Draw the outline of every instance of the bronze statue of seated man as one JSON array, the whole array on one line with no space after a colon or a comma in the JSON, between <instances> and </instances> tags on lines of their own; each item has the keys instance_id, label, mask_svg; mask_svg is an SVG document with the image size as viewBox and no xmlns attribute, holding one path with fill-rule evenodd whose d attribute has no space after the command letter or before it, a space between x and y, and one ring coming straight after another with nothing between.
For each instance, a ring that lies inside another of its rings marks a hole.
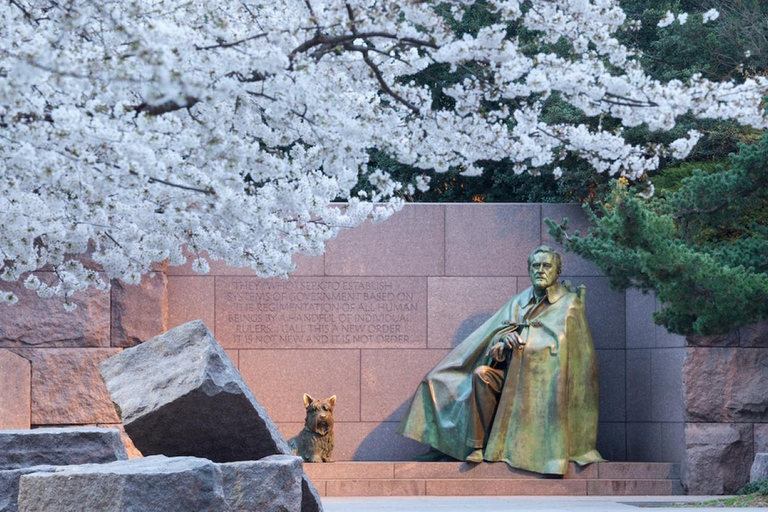
<instances>
[{"instance_id":1,"label":"bronze statue of seated man","mask_svg":"<svg viewBox=\"0 0 768 512\"><path fill-rule=\"evenodd\" d=\"M532 286L518 294L446 356L421 382L399 427L399 432L454 458L471 462L504 461L516 468L547 474L565 474L570 460L582 465L603 460L595 448L598 418L598 366L585 315L583 298L556 281L561 273L561 257L549 247L539 246L529 255L528 266Z\"/></svg>"}]
</instances>

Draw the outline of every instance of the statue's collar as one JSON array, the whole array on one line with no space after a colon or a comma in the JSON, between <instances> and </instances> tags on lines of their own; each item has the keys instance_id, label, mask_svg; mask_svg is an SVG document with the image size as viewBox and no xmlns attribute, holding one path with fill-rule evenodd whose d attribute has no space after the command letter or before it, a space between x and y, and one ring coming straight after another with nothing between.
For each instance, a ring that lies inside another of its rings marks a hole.
<instances>
[{"instance_id":1,"label":"statue's collar","mask_svg":"<svg viewBox=\"0 0 768 512\"><path fill-rule=\"evenodd\" d=\"M547 298L549 303L553 304L562 298L568 292L566 288L561 284L556 282L551 286L546 289ZM535 300L535 296L534 291L531 285L524 293L525 300L525 304Z\"/></svg>"}]
</instances>

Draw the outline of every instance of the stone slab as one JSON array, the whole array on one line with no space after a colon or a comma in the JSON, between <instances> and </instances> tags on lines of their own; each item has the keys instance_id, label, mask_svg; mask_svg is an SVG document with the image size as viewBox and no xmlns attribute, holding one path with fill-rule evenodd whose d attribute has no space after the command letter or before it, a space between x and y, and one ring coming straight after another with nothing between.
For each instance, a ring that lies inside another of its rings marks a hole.
<instances>
[{"instance_id":1,"label":"stone slab","mask_svg":"<svg viewBox=\"0 0 768 512\"><path fill-rule=\"evenodd\" d=\"M764 423L755 423L754 426L754 452L757 453L764 452L768 452L768 424Z\"/></svg>"},{"instance_id":2,"label":"stone slab","mask_svg":"<svg viewBox=\"0 0 768 512\"><path fill-rule=\"evenodd\" d=\"M110 300L109 295L93 288L73 294L72 301L77 307L73 312L64 311L62 297L39 298L34 291L26 289L20 282L4 284L4 289L14 292L19 297L19 303L12 307L0 307L0 348L23 347L109 347L110 311ZM56 278L49 272L35 273L42 282L53 284Z\"/></svg>"},{"instance_id":3,"label":"stone slab","mask_svg":"<svg viewBox=\"0 0 768 512\"><path fill-rule=\"evenodd\" d=\"M317 399L325 399L333 395L337 395L337 402L334 411L334 422L353 421L360 421L360 350L239 350L240 370L244 380L261 402L272 419L277 422L294 422L303 424L307 412L303 402L303 396L306 392Z\"/></svg>"},{"instance_id":4,"label":"stone slab","mask_svg":"<svg viewBox=\"0 0 768 512\"><path fill-rule=\"evenodd\" d=\"M686 348L659 349L651 350L651 377L652 411L651 420L665 422L682 422L684 418L685 406L683 402L683 363L685 358Z\"/></svg>"},{"instance_id":5,"label":"stone slab","mask_svg":"<svg viewBox=\"0 0 768 512\"><path fill-rule=\"evenodd\" d=\"M138 449L145 455L192 456L207 458L215 462L229 462L258 459L270 455L291 453L289 447L225 353L200 320L173 329L138 346L124 350L101 365L100 371L127 432Z\"/></svg>"},{"instance_id":6,"label":"stone slab","mask_svg":"<svg viewBox=\"0 0 768 512\"><path fill-rule=\"evenodd\" d=\"M425 482L422 480L376 480L363 479L359 480L333 480L325 481L326 491L326 496L332 497L335 496L421 496L425 495Z\"/></svg>"},{"instance_id":7,"label":"stone slab","mask_svg":"<svg viewBox=\"0 0 768 512\"><path fill-rule=\"evenodd\" d=\"M237 277L218 277L216 281L216 317L217 337L225 348L245 349L342 348L426 348L427 284L425 277L297 278L286 280Z\"/></svg>"},{"instance_id":8,"label":"stone slab","mask_svg":"<svg viewBox=\"0 0 768 512\"><path fill-rule=\"evenodd\" d=\"M542 479L542 475L510 467L505 462L474 464L456 461L431 463L419 462L407 462L395 463L394 476L398 479L423 479L427 480L440 479L494 479L519 480ZM590 479L598 477L598 464L591 464L582 468L571 462L563 479Z\"/></svg>"},{"instance_id":9,"label":"stone slab","mask_svg":"<svg viewBox=\"0 0 768 512\"><path fill-rule=\"evenodd\" d=\"M676 479L680 479L680 468L679 464L665 463L654 463L632 462L623 463L614 462L596 464L600 479L611 480L647 480Z\"/></svg>"},{"instance_id":10,"label":"stone slab","mask_svg":"<svg viewBox=\"0 0 768 512\"><path fill-rule=\"evenodd\" d=\"M152 456L145 458L106 464L69 466L52 473L35 473L22 476L19 493L19 510L44 510L71 511L77 510L128 511L154 510L159 511L193 510L301 510L301 462L297 457L282 456L270 457L257 461L216 464L201 458Z\"/></svg>"},{"instance_id":11,"label":"stone slab","mask_svg":"<svg viewBox=\"0 0 768 512\"><path fill-rule=\"evenodd\" d=\"M192 264L195 258L195 256L185 248L183 250L187 260L185 264L179 266L167 267L166 272L168 275L179 276L248 276L255 277L257 273L250 267L230 267L222 260L212 259L207 251L202 251L201 256L205 258L209 264L209 272L206 274L199 274L192 269ZM290 273L291 276L302 275L315 275L322 276L324 272L324 255L314 256L299 254L294 254L291 259L296 266L294 271Z\"/></svg>"},{"instance_id":12,"label":"stone slab","mask_svg":"<svg viewBox=\"0 0 768 512\"><path fill-rule=\"evenodd\" d=\"M118 418L103 382L98 373L98 364L119 352L117 348L43 348L39 349L11 349L31 362L31 424L36 425L81 425L120 422Z\"/></svg>"},{"instance_id":13,"label":"stone slab","mask_svg":"<svg viewBox=\"0 0 768 512\"><path fill-rule=\"evenodd\" d=\"M531 251L541 243L541 206L525 204L452 204L446 206L445 245L446 256L445 269L445 276L528 276L527 259Z\"/></svg>"},{"instance_id":14,"label":"stone slab","mask_svg":"<svg viewBox=\"0 0 768 512\"><path fill-rule=\"evenodd\" d=\"M307 475L313 482L323 480L342 480L349 479L353 480L364 479L390 479L395 478L396 474L395 468L398 463L388 462L337 462L330 464L304 464L304 470Z\"/></svg>"},{"instance_id":15,"label":"stone slab","mask_svg":"<svg viewBox=\"0 0 768 512\"><path fill-rule=\"evenodd\" d=\"M20 479L25 474L54 471L60 466L54 466L42 465L10 470L0 470L0 509L4 512L18 512L18 504L17 500L18 496Z\"/></svg>"},{"instance_id":16,"label":"stone slab","mask_svg":"<svg viewBox=\"0 0 768 512\"><path fill-rule=\"evenodd\" d=\"M652 415L651 370L651 349L627 349L626 354L626 371L627 375L626 386L626 421L636 422L650 419Z\"/></svg>"},{"instance_id":17,"label":"stone slab","mask_svg":"<svg viewBox=\"0 0 768 512\"><path fill-rule=\"evenodd\" d=\"M719 423L688 423L685 430L686 450L682 473L684 485L688 494L707 495L733 494L748 482L750 469L753 461L753 433L751 424Z\"/></svg>"},{"instance_id":18,"label":"stone slab","mask_svg":"<svg viewBox=\"0 0 768 512\"><path fill-rule=\"evenodd\" d=\"M334 427L335 442L333 456L337 462L350 461L404 461L411 460L417 455L425 453L429 448L425 445L401 436L396 432L399 422L337 422ZM279 423L278 427L286 439L296 435L303 427L303 423Z\"/></svg>"},{"instance_id":19,"label":"stone slab","mask_svg":"<svg viewBox=\"0 0 768 512\"><path fill-rule=\"evenodd\" d=\"M763 348L768 347L768 319L748 326L742 327L739 331L740 346L744 347L759 347Z\"/></svg>"},{"instance_id":20,"label":"stone slab","mask_svg":"<svg viewBox=\"0 0 768 512\"><path fill-rule=\"evenodd\" d=\"M445 237L444 230L445 220L444 205L409 204L385 221L378 223L367 222L360 226L350 230L342 230L336 238L328 243L325 254L325 274L333 276L431 276L444 275L445 259Z\"/></svg>"},{"instance_id":21,"label":"stone slab","mask_svg":"<svg viewBox=\"0 0 768 512\"><path fill-rule=\"evenodd\" d=\"M0 430L21 429L30 429L31 371L30 361L8 350L0 349L0 380L3 384L0 388Z\"/></svg>"},{"instance_id":22,"label":"stone slab","mask_svg":"<svg viewBox=\"0 0 768 512\"><path fill-rule=\"evenodd\" d=\"M604 459L611 461L623 461L627 460L627 439L626 424L623 422L598 422L597 448Z\"/></svg>"},{"instance_id":23,"label":"stone slab","mask_svg":"<svg viewBox=\"0 0 768 512\"><path fill-rule=\"evenodd\" d=\"M601 480L592 480L587 482L587 491L588 495L612 496L640 496L663 495L681 495L685 493L679 480Z\"/></svg>"},{"instance_id":24,"label":"stone slab","mask_svg":"<svg viewBox=\"0 0 768 512\"><path fill-rule=\"evenodd\" d=\"M563 250L562 245L556 242L549 234L544 219L548 218L558 223L562 222L564 218L568 218L568 233L573 236L578 229L580 236L586 235L589 227L589 221L580 204L559 204L543 203L541 207L541 236L542 244L548 245L557 251L561 253L563 267L571 276L602 276L603 274L595 264L573 253L568 253Z\"/></svg>"},{"instance_id":25,"label":"stone slab","mask_svg":"<svg viewBox=\"0 0 768 512\"><path fill-rule=\"evenodd\" d=\"M214 294L214 278L210 276L173 276L169 275L167 279L168 315L168 328L171 329L192 321L200 319L215 335Z\"/></svg>"},{"instance_id":26,"label":"stone slab","mask_svg":"<svg viewBox=\"0 0 768 512\"><path fill-rule=\"evenodd\" d=\"M749 482L755 482L763 479L768 478L768 453L756 453L753 463L750 470L750 477Z\"/></svg>"},{"instance_id":27,"label":"stone slab","mask_svg":"<svg viewBox=\"0 0 768 512\"><path fill-rule=\"evenodd\" d=\"M679 463L685 458L685 423L681 422L675 422L673 423L661 423L661 433L662 461L674 462Z\"/></svg>"},{"instance_id":28,"label":"stone slab","mask_svg":"<svg viewBox=\"0 0 768 512\"><path fill-rule=\"evenodd\" d=\"M478 479L473 480L445 479L447 480L426 480L426 494L432 496L516 496L531 495L546 496L550 495L583 496L587 494L587 483L592 480L537 479L523 480Z\"/></svg>"},{"instance_id":29,"label":"stone slab","mask_svg":"<svg viewBox=\"0 0 768 512\"><path fill-rule=\"evenodd\" d=\"M599 404L599 417L601 421L616 422L626 421L626 364L624 350L597 350L596 352L599 365L599 379L600 383Z\"/></svg>"},{"instance_id":30,"label":"stone slab","mask_svg":"<svg viewBox=\"0 0 768 512\"><path fill-rule=\"evenodd\" d=\"M167 279L164 272L154 272L143 276L141 282L137 285L126 285L119 281L113 280L111 290L111 326L110 333L112 347L127 347L134 346L163 332L167 329L168 318Z\"/></svg>"},{"instance_id":31,"label":"stone slab","mask_svg":"<svg viewBox=\"0 0 768 512\"><path fill-rule=\"evenodd\" d=\"M657 303L655 296L652 292L644 293L636 289L627 289L625 293L626 314L626 348L631 349L654 348L656 344L657 327L653 320L653 314L656 309Z\"/></svg>"},{"instance_id":32,"label":"stone slab","mask_svg":"<svg viewBox=\"0 0 768 512\"><path fill-rule=\"evenodd\" d=\"M29 430L14 430L0 431L0 469L9 470L42 465L60 466L65 465L91 463L101 463L128 459L118 430L92 427L81 427L79 428L44 428Z\"/></svg>"},{"instance_id":33,"label":"stone slab","mask_svg":"<svg viewBox=\"0 0 768 512\"><path fill-rule=\"evenodd\" d=\"M451 348L456 346L494 314L513 296L518 292L517 277L430 277L428 281L428 348Z\"/></svg>"},{"instance_id":34,"label":"stone slab","mask_svg":"<svg viewBox=\"0 0 768 512\"><path fill-rule=\"evenodd\" d=\"M360 381L360 421L400 421L404 415L414 391L421 380L433 367L446 356L449 350L362 350L360 364L361 368Z\"/></svg>"},{"instance_id":35,"label":"stone slab","mask_svg":"<svg viewBox=\"0 0 768 512\"><path fill-rule=\"evenodd\" d=\"M702 348L688 347L683 367L683 385L687 419L691 421L718 422L768 422L768 395L765 391L768 387L768 350L757 348Z\"/></svg>"},{"instance_id":36,"label":"stone slab","mask_svg":"<svg viewBox=\"0 0 768 512\"><path fill-rule=\"evenodd\" d=\"M570 280L574 286L586 285L586 316L593 342L596 349L624 349L626 336L625 301L625 294L611 290L608 278L604 277L577 277L565 272L560 280Z\"/></svg>"},{"instance_id":37,"label":"stone slab","mask_svg":"<svg viewBox=\"0 0 768 512\"><path fill-rule=\"evenodd\" d=\"M639 461L650 462L661 462L663 456L661 440L661 428L662 424L658 422L628 422L626 425L627 437L627 460L635 462Z\"/></svg>"}]
</instances>

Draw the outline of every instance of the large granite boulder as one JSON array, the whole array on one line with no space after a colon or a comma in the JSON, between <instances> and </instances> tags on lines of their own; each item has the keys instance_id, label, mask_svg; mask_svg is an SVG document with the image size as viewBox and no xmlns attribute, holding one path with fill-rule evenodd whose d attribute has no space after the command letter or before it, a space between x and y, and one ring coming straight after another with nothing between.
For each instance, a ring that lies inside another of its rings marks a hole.
<instances>
[{"instance_id":1,"label":"large granite boulder","mask_svg":"<svg viewBox=\"0 0 768 512\"><path fill-rule=\"evenodd\" d=\"M19 489L19 483L21 476L31 473L46 472L51 472L62 466L56 466L42 465L16 469L6 470L0 470L0 511L7 512L16 512L18 509L17 500Z\"/></svg>"},{"instance_id":2,"label":"large granite boulder","mask_svg":"<svg viewBox=\"0 0 768 512\"><path fill-rule=\"evenodd\" d=\"M21 476L18 504L19 511L55 510L59 512L94 510L109 512L177 511L182 510L207 511L236 510L248 511L262 510L291 512L299 510L301 505L301 458L289 456L273 456L257 461L216 464L208 460L191 457L177 457L152 456L143 458L98 465L94 464L63 467L54 472L39 472Z\"/></svg>"},{"instance_id":3,"label":"large granite boulder","mask_svg":"<svg viewBox=\"0 0 768 512\"><path fill-rule=\"evenodd\" d=\"M753 458L753 437L751 424L718 424L688 423L685 430L686 448L682 479L687 493L694 495L711 495L732 494L747 483Z\"/></svg>"},{"instance_id":4,"label":"large granite boulder","mask_svg":"<svg viewBox=\"0 0 768 512\"><path fill-rule=\"evenodd\" d=\"M765 391L768 387L768 349L760 348L688 348L683 368L684 382L684 397L688 421L714 422L768 422L768 395Z\"/></svg>"},{"instance_id":5,"label":"large granite boulder","mask_svg":"<svg viewBox=\"0 0 768 512\"><path fill-rule=\"evenodd\" d=\"M109 462L127 459L127 455L118 430L92 427L80 427L76 428L45 428L29 430L16 430L0 431L0 470L9 470L41 465L62 465Z\"/></svg>"},{"instance_id":6,"label":"large granite boulder","mask_svg":"<svg viewBox=\"0 0 768 512\"><path fill-rule=\"evenodd\" d=\"M137 447L144 455L189 456L205 458L215 462L253 461L272 455L291 455L291 450L264 409L250 390L224 351L201 321L197 320L175 328L140 345L125 350L100 364L100 372L127 433ZM303 511L321 510L319 495L305 474L302 479Z\"/></svg>"},{"instance_id":7,"label":"large granite boulder","mask_svg":"<svg viewBox=\"0 0 768 512\"><path fill-rule=\"evenodd\" d=\"M179 326L140 345L125 350L100 364L99 369L127 433L137 447L144 455L191 456L206 458L215 462L228 462L259 459L271 455L292 453L274 424L245 383L232 362L202 322L198 320Z\"/></svg>"},{"instance_id":8,"label":"large granite boulder","mask_svg":"<svg viewBox=\"0 0 768 512\"><path fill-rule=\"evenodd\" d=\"M763 479L768 478L768 453L756 453L755 458L750 471L750 482L755 482Z\"/></svg>"}]
</instances>

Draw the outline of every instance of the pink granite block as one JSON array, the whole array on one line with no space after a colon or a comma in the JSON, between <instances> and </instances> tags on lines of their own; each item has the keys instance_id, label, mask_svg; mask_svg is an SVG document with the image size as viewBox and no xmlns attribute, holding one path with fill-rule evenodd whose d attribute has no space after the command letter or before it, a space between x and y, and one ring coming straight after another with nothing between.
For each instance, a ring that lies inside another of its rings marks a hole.
<instances>
[{"instance_id":1,"label":"pink granite block","mask_svg":"<svg viewBox=\"0 0 768 512\"><path fill-rule=\"evenodd\" d=\"M683 494L682 486L679 480L604 480L600 479L587 481L588 485L587 490L589 495L608 496L624 495L628 496L645 495L679 495Z\"/></svg>"},{"instance_id":2,"label":"pink granite block","mask_svg":"<svg viewBox=\"0 0 768 512\"><path fill-rule=\"evenodd\" d=\"M548 218L558 223L562 222L564 218L568 218L568 235L574 235L575 231L579 231L581 236L586 235L589 225L588 219L580 204L551 204L545 203L541 205L542 211L541 236L542 244L550 246L561 254L564 272L574 276L603 276L602 271L593 263L573 253L566 253L561 244L557 243L548 232L548 228L543 219Z\"/></svg>"},{"instance_id":3,"label":"pink granite block","mask_svg":"<svg viewBox=\"0 0 768 512\"><path fill-rule=\"evenodd\" d=\"M64 310L62 297L39 298L34 291L26 289L20 282L4 283L3 289L14 292L19 297L19 303L12 307L0 307L0 348L23 347L109 347L110 313L110 295L93 288L73 294L72 301L77 307L74 311L68 312ZM56 282L55 274L48 272L38 272L34 274L43 282L52 285Z\"/></svg>"},{"instance_id":4,"label":"pink granite block","mask_svg":"<svg viewBox=\"0 0 768 512\"><path fill-rule=\"evenodd\" d=\"M133 442L126 432L122 423L118 423L116 424L97 424L97 427L106 428L111 428L119 430L120 432L121 439L124 445L129 459L138 458L143 457L142 453L136 448Z\"/></svg>"},{"instance_id":5,"label":"pink granite block","mask_svg":"<svg viewBox=\"0 0 768 512\"><path fill-rule=\"evenodd\" d=\"M31 424L36 425L76 425L120 422L105 386L98 372L99 363L118 353L121 349L73 349L52 348L48 349L14 349L14 352L31 361Z\"/></svg>"},{"instance_id":6,"label":"pink granite block","mask_svg":"<svg viewBox=\"0 0 768 512\"><path fill-rule=\"evenodd\" d=\"M337 348L426 348L427 286L425 277L404 278L400 277L297 277L286 280L239 277L217 277L215 299L216 307L216 338L226 348L254 349Z\"/></svg>"},{"instance_id":7,"label":"pink granite block","mask_svg":"<svg viewBox=\"0 0 768 512\"><path fill-rule=\"evenodd\" d=\"M338 462L349 461L410 461L414 456L427 452L427 446L399 435L396 431L398 422L342 422L336 421L334 429L335 445L332 457ZM287 439L299 433L304 423L279 423L278 427L283 437Z\"/></svg>"},{"instance_id":8,"label":"pink granite block","mask_svg":"<svg viewBox=\"0 0 768 512\"><path fill-rule=\"evenodd\" d=\"M294 271L290 273L291 276L300 275L311 275L322 276L324 268L324 259L323 255L312 255L294 254L291 259L296 266ZM250 267L233 267L228 265L222 260L212 259L207 251L203 251L199 254L208 261L210 269L208 273L203 275L212 276L247 276L256 277L256 272ZM166 274L176 276L201 276L191 268L196 256L185 248L184 253L187 258L186 263L179 266L167 267Z\"/></svg>"},{"instance_id":9,"label":"pink granite block","mask_svg":"<svg viewBox=\"0 0 768 512\"><path fill-rule=\"evenodd\" d=\"M8 350L0 349L0 399L0 430L9 430L30 429L30 418L31 370L30 361Z\"/></svg>"},{"instance_id":10,"label":"pink granite block","mask_svg":"<svg viewBox=\"0 0 768 512\"><path fill-rule=\"evenodd\" d=\"M428 323L428 348L451 348L456 346L503 306L508 300L518 292L517 277L436 277L428 279L428 298L429 302Z\"/></svg>"},{"instance_id":11,"label":"pink granite block","mask_svg":"<svg viewBox=\"0 0 768 512\"><path fill-rule=\"evenodd\" d=\"M238 370L239 370L239 350L225 349L225 351L228 356Z\"/></svg>"},{"instance_id":12,"label":"pink granite block","mask_svg":"<svg viewBox=\"0 0 768 512\"><path fill-rule=\"evenodd\" d=\"M422 480L370 480L362 479L360 480L332 480L326 481L326 496L421 496L425 495L425 482Z\"/></svg>"},{"instance_id":13,"label":"pink granite block","mask_svg":"<svg viewBox=\"0 0 768 512\"><path fill-rule=\"evenodd\" d=\"M527 259L531 251L541 243L541 206L522 204L454 204L446 206L446 276L528 276Z\"/></svg>"},{"instance_id":14,"label":"pink granite block","mask_svg":"<svg viewBox=\"0 0 768 512\"><path fill-rule=\"evenodd\" d=\"M394 463L395 478L414 479L490 479L525 480L546 478L543 475L511 467L503 462L475 464L456 461L457 462L410 462ZM564 479L593 479L598 477L598 468L596 464L580 467L571 462Z\"/></svg>"},{"instance_id":15,"label":"pink granite block","mask_svg":"<svg viewBox=\"0 0 768 512\"><path fill-rule=\"evenodd\" d=\"M385 221L378 223L369 222L350 230L343 230L337 238L328 243L325 258L325 275L404 276L429 276L444 275L445 262L444 257L445 242L444 233L444 206L425 204L409 204Z\"/></svg>"},{"instance_id":16,"label":"pink granite block","mask_svg":"<svg viewBox=\"0 0 768 512\"><path fill-rule=\"evenodd\" d=\"M201 319L216 337L215 327L214 302L214 277L206 276L169 276L167 284L168 310L168 330L193 320Z\"/></svg>"},{"instance_id":17,"label":"pink granite block","mask_svg":"<svg viewBox=\"0 0 768 512\"><path fill-rule=\"evenodd\" d=\"M527 495L546 496L550 495L583 496L587 494L587 483L593 480L538 479L524 480L476 479L446 479L444 480L426 480L426 494L430 496L523 496Z\"/></svg>"},{"instance_id":18,"label":"pink granite block","mask_svg":"<svg viewBox=\"0 0 768 512\"><path fill-rule=\"evenodd\" d=\"M314 481L310 480L315 487L319 495L319 496L323 497L327 496L327 492L326 483L325 481Z\"/></svg>"},{"instance_id":19,"label":"pink granite block","mask_svg":"<svg viewBox=\"0 0 768 512\"><path fill-rule=\"evenodd\" d=\"M247 384L275 422L304 422L306 410L303 401L303 396L306 392L316 399L324 399L333 395L337 396L334 418L336 422L345 421L360 421L360 354L358 350L241 350L239 354L240 372Z\"/></svg>"},{"instance_id":20,"label":"pink granite block","mask_svg":"<svg viewBox=\"0 0 768 512\"><path fill-rule=\"evenodd\" d=\"M449 351L421 349L423 350L362 350L361 367L361 421L400 421L416 387L423 378Z\"/></svg>"},{"instance_id":21,"label":"pink granite block","mask_svg":"<svg viewBox=\"0 0 768 512\"><path fill-rule=\"evenodd\" d=\"M618 462L598 463L597 465L600 479L613 480L646 480L669 479L678 479L680 475L679 470L679 465L670 463Z\"/></svg>"},{"instance_id":22,"label":"pink granite block","mask_svg":"<svg viewBox=\"0 0 768 512\"><path fill-rule=\"evenodd\" d=\"M768 424L764 423L754 423L754 453L768 453Z\"/></svg>"},{"instance_id":23,"label":"pink granite block","mask_svg":"<svg viewBox=\"0 0 768 512\"><path fill-rule=\"evenodd\" d=\"M130 347L138 344L166 331L168 323L167 278L163 272L154 272L143 276L141 282L137 285L126 285L119 281L113 281L111 291L111 328L110 332L111 346L116 347Z\"/></svg>"},{"instance_id":24,"label":"pink granite block","mask_svg":"<svg viewBox=\"0 0 768 512\"><path fill-rule=\"evenodd\" d=\"M335 462L330 464L326 463L304 463L304 470L307 475L313 482L317 480L372 479L393 479L395 474L394 468L396 463L390 462Z\"/></svg>"}]
</instances>

